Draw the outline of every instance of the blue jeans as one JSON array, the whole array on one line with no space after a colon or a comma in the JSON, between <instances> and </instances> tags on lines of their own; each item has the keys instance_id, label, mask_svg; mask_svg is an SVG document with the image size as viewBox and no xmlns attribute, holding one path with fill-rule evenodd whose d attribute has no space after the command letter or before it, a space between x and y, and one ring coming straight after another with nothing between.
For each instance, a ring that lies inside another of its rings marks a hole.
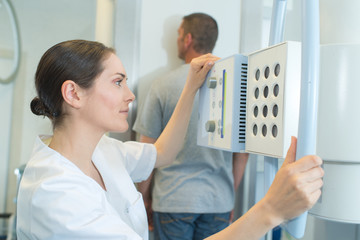
<instances>
[{"instance_id":1,"label":"blue jeans","mask_svg":"<svg viewBox=\"0 0 360 240\"><path fill-rule=\"evenodd\" d=\"M154 224L154 232L155 240L201 240L220 231L230 225L229 224L230 212L224 213L204 214L182 213L171 213L153 212Z\"/></svg>"}]
</instances>

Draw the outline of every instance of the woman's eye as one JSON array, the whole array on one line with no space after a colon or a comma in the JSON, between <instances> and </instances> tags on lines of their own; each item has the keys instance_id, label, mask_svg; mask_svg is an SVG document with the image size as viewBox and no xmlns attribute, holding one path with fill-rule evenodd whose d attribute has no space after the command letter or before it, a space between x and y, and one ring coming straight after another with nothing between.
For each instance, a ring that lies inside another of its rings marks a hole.
<instances>
[{"instance_id":1,"label":"woman's eye","mask_svg":"<svg viewBox=\"0 0 360 240\"><path fill-rule=\"evenodd\" d=\"M115 82L116 85L121 86L121 84L122 80L119 80Z\"/></svg>"},{"instance_id":2,"label":"woman's eye","mask_svg":"<svg viewBox=\"0 0 360 240\"><path fill-rule=\"evenodd\" d=\"M122 83L124 83L123 81L125 80L125 83L126 85L127 83L128 78L124 78L126 79L122 78L120 79L115 79L118 81L114 81L116 82L114 83L120 87L122 86Z\"/></svg>"}]
</instances>

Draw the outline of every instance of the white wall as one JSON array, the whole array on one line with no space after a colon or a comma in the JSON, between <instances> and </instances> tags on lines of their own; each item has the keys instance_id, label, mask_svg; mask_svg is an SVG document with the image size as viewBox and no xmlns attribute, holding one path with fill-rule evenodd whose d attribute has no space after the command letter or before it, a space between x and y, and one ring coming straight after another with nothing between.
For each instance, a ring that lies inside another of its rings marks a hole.
<instances>
[{"instance_id":1,"label":"white wall","mask_svg":"<svg viewBox=\"0 0 360 240\"><path fill-rule=\"evenodd\" d=\"M141 101L146 95L146 91L154 78L159 77L167 71L180 65L181 61L177 57L177 48L176 44L177 34L177 30L181 22L183 16L195 12L203 12L209 14L217 21L219 29L219 37L213 53L220 57L226 57L239 52L240 30L240 11L241 1L235 0L219 1L197 0L167 1L169 0L144 0L142 4L141 19L141 37L139 57L139 78L138 100Z\"/></svg>"},{"instance_id":2,"label":"white wall","mask_svg":"<svg viewBox=\"0 0 360 240\"><path fill-rule=\"evenodd\" d=\"M0 106L1 111L0 126L0 181L1 185L0 190L0 212L3 212L5 209L5 198L4 198L7 188L6 181L7 183L7 172L9 153L8 149L10 145L9 141L10 137L11 114L12 104L12 100L13 82L8 84L0 84ZM12 30L10 16L4 5L0 5L0 24L0 33L8 33L6 34L1 34L0 43L0 77L3 81L8 78L15 63L13 55L14 52L13 49L14 44L12 38Z\"/></svg>"},{"instance_id":3,"label":"white wall","mask_svg":"<svg viewBox=\"0 0 360 240\"><path fill-rule=\"evenodd\" d=\"M0 119L0 167L1 165L0 172L0 181L1 185L0 192L0 196L2 196L0 199L0 212L5 212L5 199L4 197L6 193L7 187L6 183L7 181L7 174L9 151L8 151L10 144L9 145L10 135L10 130L9 126L11 126L11 120L12 98L12 94L13 84L6 85L0 85L0 105L3 107L0 107L2 115ZM1 73L5 72L1 66L0 68Z\"/></svg>"}]
</instances>

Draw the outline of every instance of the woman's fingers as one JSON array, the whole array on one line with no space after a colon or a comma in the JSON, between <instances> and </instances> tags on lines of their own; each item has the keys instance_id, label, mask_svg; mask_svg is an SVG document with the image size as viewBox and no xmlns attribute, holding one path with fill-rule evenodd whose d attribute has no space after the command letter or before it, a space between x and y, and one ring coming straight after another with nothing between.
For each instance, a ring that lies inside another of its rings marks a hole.
<instances>
[{"instance_id":1,"label":"woman's fingers","mask_svg":"<svg viewBox=\"0 0 360 240\"><path fill-rule=\"evenodd\" d=\"M285 160L282 166L284 166L293 162L295 162L296 158L296 154L297 138L293 136L291 138L291 144L287 152L287 154L285 158Z\"/></svg>"},{"instance_id":2,"label":"woman's fingers","mask_svg":"<svg viewBox=\"0 0 360 240\"><path fill-rule=\"evenodd\" d=\"M215 61L219 60L220 58L215 56L211 54L207 54L203 55L199 56L201 57L194 58L191 62L191 66L194 70L198 72L199 71L203 70L204 68L209 70L211 68Z\"/></svg>"},{"instance_id":3,"label":"woman's fingers","mask_svg":"<svg viewBox=\"0 0 360 240\"><path fill-rule=\"evenodd\" d=\"M296 167L298 171L303 172L303 171L307 171L315 167L321 166L323 161L322 160L319 156L313 155L309 155L305 157L304 157L293 163L295 167Z\"/></svg>"},{"instance_id":4,"label":"woman's fingers","mask_svg":"<svg viewBox=\"0 0 360 240\"><path fill-rule=\"evenodd\" d=\"M321 191L322 190L318 189L312 193L310 199L309 197L311 204L310 202L310 207L306 209L308 210L317 202L321 195Z\"/></svg>"},{"instance_id":5,"label":"woman's fingers","mask_svg":"<svg viewBox=\"0 0 360 240\"><path fill-rule=\"evenodd\" d=\"M306 182L310 182L310 183L314 181L323 177L324 175L324 170L319 166L315 167L314 167L306 171L301 173L304 179L303 181Z\"/></svg>"},{"instance_id":6,"label":"woman's fingers","mask_svg":"<svg viewBox=\"0 0 360 240\"><path fill-rule=\"evenodd\" d=\"M323 185L323 183L322 179L318 179L310 183L308 187L308 192L312 194L320 190Z\"/></svg>"},{"instance_id":7,"label":"woman's fingers","mask_svg":"<svg viewBox=\"0 0 360 240\"><path fill-rule=\"evenodd\" d=\"M211 54L206 54L199 57L193 59L190 64L190 71L188 77L190 81L192 84L196 89L200 87L204 81L207 74L217 60L221 59Z\"/></svg>"},{"instance_id":8,"label":"woman's fingers","mask_svg":"<svg viewBox=\"0 0 360 240\"><path fill-rule=\"evenodd\" d=\"M278 172L271 187L270 188L266 198L276 212L278 212L278 216L283 219L290 219L299 215L313 206L321 195L321 188L323 184L322 178L325 173L321 167L322 160L317 156L308 155L294 162L295 154L294 143L297 142L293 140L289 152L288 150L287 160Z\"/></svg>"}]
</instances>

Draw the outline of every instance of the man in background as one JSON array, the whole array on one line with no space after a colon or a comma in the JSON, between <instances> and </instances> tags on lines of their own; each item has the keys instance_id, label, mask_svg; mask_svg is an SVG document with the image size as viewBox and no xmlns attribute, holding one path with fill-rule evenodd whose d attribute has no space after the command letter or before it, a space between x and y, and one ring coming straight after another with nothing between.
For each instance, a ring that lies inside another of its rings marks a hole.
<instances>
[{"instance_id":1,"label":"man in background","mask_svg":"<svg viewBox=\"0 0 360 240\"><path fill-rule=\"evenodd\" d=\"M138 189L142 194L147 209L150 229L152 229L152 219L154 228L155 239L165 240L188 239L203 239L223 229L229 225L232 217L231 213L234 206L235 192L240 183L248 157L247 154L233 153L197 146L197 126L198 104L197 95L183 148L172 165L155 170L148 180L139 184ZM134 130L139 133L141 142L154 143L164 129L172 114L186 80L190 62L194 58L213 51L218 35L218 29L216 21L209 15L202 13L194 13L184 17L178 31L177 45L179 58L184 60L185 64L153 82L143 106L142 110L139 114L134 125Z\"/></svg>"}]
</instances>

